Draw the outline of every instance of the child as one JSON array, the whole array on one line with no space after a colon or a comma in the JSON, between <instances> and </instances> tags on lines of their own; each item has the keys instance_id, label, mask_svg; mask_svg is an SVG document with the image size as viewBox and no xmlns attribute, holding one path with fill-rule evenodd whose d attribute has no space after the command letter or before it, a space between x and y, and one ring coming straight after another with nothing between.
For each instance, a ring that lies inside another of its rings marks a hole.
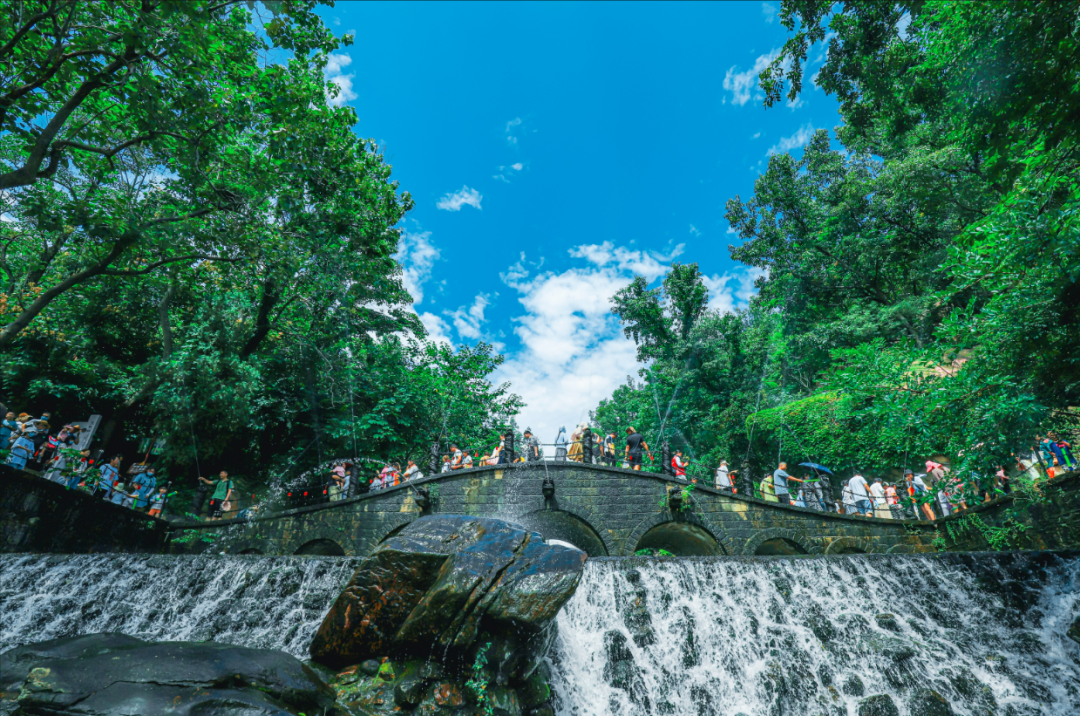
<instances>
[{"instance_id":1,"label":"child","mask_svg":"<svg viewBox=\"0 0 1080 716\"><path fill-rule=\"evenodd\" d=\"M161 487L158 493L150 497L150 508L148 515L152 517L160 517L164 505L166 501L166 487Z\"/></svg>"},{"instance_id":2,"label":"child","mask_svg":"<svg viewBox=\"0 0 1080 716\"><path fill-rule=\"evenodd\" d=\"M126 502L129 497L126 492L126 487L124 483L120 482L116 482L112 487L112 493L109 500L115 504L122 505Z\"/></svg>"}]
</instances>

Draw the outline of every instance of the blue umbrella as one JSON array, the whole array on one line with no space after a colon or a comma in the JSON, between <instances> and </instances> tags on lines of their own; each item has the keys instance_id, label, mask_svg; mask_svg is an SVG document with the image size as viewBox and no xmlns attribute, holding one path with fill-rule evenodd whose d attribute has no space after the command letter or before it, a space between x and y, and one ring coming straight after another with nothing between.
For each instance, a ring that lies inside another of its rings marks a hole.
<instances>
[{"instance_id":1,"label":"blue umbrella","mask_svg":"<svg viewBox=\"0 0 1080 716\"><path fill-rule=\"evenodd\" d=\"M835 474L828 468L822 465L814 463L801 463L800 466L808 467L817 470L822 471L831 475Z\"/></svg>"}]
</instances>

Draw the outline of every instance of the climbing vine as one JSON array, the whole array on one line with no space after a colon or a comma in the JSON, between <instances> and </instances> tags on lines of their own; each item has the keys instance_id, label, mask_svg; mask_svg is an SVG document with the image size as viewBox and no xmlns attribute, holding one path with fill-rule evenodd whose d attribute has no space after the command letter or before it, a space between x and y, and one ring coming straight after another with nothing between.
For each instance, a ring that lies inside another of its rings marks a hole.
<instances>
[{"instance_id":1,"label":"climbing vine","mask_svg":"<svg viewBox=\"0 0 1080 716\"><path fill-rule=\"evenodd\" d=\"M478 650L471 672L470 678L465 685L467 690L473 695L485 716L494 716L494 709L487 692L489 681L484 674L487 662L487 651L492 646L489 642Z\"/></svg>"}]
</instances>

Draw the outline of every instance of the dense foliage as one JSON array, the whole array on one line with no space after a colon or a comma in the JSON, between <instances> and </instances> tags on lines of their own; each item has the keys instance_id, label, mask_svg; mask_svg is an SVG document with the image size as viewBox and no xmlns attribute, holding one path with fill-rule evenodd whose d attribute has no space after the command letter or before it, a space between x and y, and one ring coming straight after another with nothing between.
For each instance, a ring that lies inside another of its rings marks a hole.
<instances>
[{"instance_id":1,"label":"dense foliage","mask_svg":"<svg viewBox=\"0 0 1080 716\"><path fill-rule=\"evenodd\" d=\"M204 474L223 467L256 479L337 456L405 457L425 453L436 435L486 440L517 411L519 400L486 380L501 359L484 346L456 352L426 343L396 262L400 221L412 205L373 142L355 135L355 111L331 101L338 89L322 75L331 53L351 37L336 38L321 24L311 0L206 3L144 0L137 4L78 0L23 0L0 16L0 275L0 379L4 404L32 412L50 410L68 420L98 412L105 416L101 445L128 452L137 435L167 438L166 459L190 479L197 463Z\"/></svg>"},{"instance_id":2,"label":"dense foliage","mask_svg":"<svg viewBox=\"0 0 1080 716\"><path fill-rule=\"evenodd\" d=\"M834 134L819 130L799 157L773 155L750 200L729 199L726 216L743 243L731 247L732 257L764 272L749 309L726 317L686 308L708 302L695 268L674 267L662 289L650 291L642 280L613 298L613 309L639 347L643 382L622 387L596 410L596 419L608 430L635 421L649 439L685 444L704 463L750 459L757 476L781 458L875 471L915 466L928 456L945 455L961 477L984 481L1047 430L1067 431L1076 424L1071 407L1080 404L1080 58L1080 2L876 2L836 4L817 0L784 0L780 17L792 38L760 78L767 105L801 93L806 60L814 43L826 43L829 51L815 82L840 100L843 123Z\"/></svg>"}]
</instances>

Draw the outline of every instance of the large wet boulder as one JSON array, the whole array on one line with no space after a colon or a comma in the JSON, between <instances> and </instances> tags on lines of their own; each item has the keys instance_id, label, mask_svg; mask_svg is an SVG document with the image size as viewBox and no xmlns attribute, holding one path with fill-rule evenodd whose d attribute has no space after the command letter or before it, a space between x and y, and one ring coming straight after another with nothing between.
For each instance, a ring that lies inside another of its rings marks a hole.
<instances>
[{"instance_id":1,"label":"large wet boulder","mask_svg":"<svg viewBox=\"0 0 1080 716\"><path fill-rule=\"evenodd\" d=\"M181 716L276 716L321 713L334 707L334 693L312 670L290 655L279 651L210 643L170 642L150 643L117 634L99 634L56 640L12 649L0 657L4 681L22 676L15 714L38 715L122 716L165 713Z\"/></svg>"},{"instance_id":2,"label":"large wet boulder","mask_svg":"<svg viewBox=\"0 0 1080 716\"><path fill-rule=\"evenodd\" d=\"M541 535L500 520L456 515L422 517L385 542L359 567L321 625L309 649L313 659L336 669L376 657L425 658L437 653L444 662L468 661L481 641L491 644L488 660L498 665L497 682L525 681L549 648L556 614L577 588L587 554L577 549L545 544Z\"/></svg>"}]
</instances>

